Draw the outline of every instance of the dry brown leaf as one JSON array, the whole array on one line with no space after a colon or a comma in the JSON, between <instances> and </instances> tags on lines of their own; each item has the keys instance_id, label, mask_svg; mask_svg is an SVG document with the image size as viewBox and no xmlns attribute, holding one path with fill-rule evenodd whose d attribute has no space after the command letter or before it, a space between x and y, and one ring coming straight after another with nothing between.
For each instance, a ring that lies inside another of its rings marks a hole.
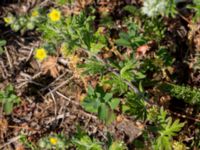
<instances>
[{"instance_id":1,"label":"dry brown leaf","mask_svg":"<svg viewBox=\"0 0 200 150\"><path fill-rule=\"evenodd\" d=\"M190 42L190 46L194 47L193 46L193 44L195 48L198 52L200 48L200 27L199 23L194 23L196 24L193 23L191 24L189 24L189 26L190 30L188 34L188 38Z\"/></svg>"},{"instance_id":2,"label":"dry brown leaf","mask_svg":"<svg viewBox=\"0 0 200 150\"><path fill-rule=\"evenodd\" d=\"M47 58L47 60L42 63L42 67L41 68L43 73L46 74L49 72L52 77L56 78L59 74L58 68L57 65L57 57L51 56Z\"/></svg>"},{"instance_id":3,"label":"dry brown leaf","mask_svg":"<svg viewBox=\"0 0 200 150\"><path fill-rule=\"evenodd\" d=\"M122 122L124 118L122 115L118 115L116 119L117 122Z\"/></svg>"},{"instance_id":4,"label":"dry brown leaf","mask_svg":"<svg viewBox=\"0 0 200 150\"><path fill-rule=\"evenodd\" d=\"M200 34L199 34L194 38L194 42L196 50L200 51Z\"/></svg>"},{"instance_id":5,"label":"dry brown leaf","mask_svg":"<svg viewBox=\"0 0 200 150\"><path fill-rule=\"evenodd\" d=\"M25 148L22 144L18 144L20 145L17 145L16 150L25 150Z\"/></svg>"},{"instance_id":6,"label":"dry brown leaf","mask_svg":"<svg viewBox=\"0 0 200 150\"><path fill-rule=\"evenodd\" d=\"M151 48L147 45L143 45L139 47L138 47L136 51L136 58L140 57L141 56L145 56L146 52Z\"/></svg>"},{"instance_id":7,"label":"dry brown leaf","mask_svg":"<svg viewBox=\"0 0 200 150\"><path fill-rule=\"evenodd\" d=\"M0 118L0 137L4 136L2 135L5 134L8 128L8 123L6 119L2 118Z\"/></svg>"},{"instance_id":8,"label":"dry brown leaf","mask_svg":"<svg viewBox=\"0 0 200 150\"><path fill-rule=\"evenodd\" d=\"M122 118L121 116L120 121L115 122L115 125L117 126L115 126L118 131L126 134L127 136L128 138L129 136L128 143L129 143L133 141L135 139L141 135L144 128L144 125L138 122L138 123L136 122L135 124L134 122L123 117Z\"/></svg>"},{"instance_id":9,"label":"dry brown leaf","mask_svg":"<svg viewBox=\"0 0 200 150\"><path fill-rule=\"evenodd\" d=\"M74 14L78 15L78 13L79 15L81 11L87 6L93 3L95 1L93 0L76 0L72 5L68 6L64 6L62 10L63 13L67 16Z\"/></svg>"}]
</instances>

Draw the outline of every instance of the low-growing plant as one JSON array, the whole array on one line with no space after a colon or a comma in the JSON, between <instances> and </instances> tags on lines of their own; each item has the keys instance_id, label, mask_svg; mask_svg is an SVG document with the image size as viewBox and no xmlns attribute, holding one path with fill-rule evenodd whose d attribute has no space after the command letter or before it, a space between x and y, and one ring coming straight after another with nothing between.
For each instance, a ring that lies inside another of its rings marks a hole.
<instances>
[{"instance_id":1,"label":"low-growing plant","mask_svg":"<svg viewBox=\"0 0 200 150\"><path fill-rule=\"evenodd\" d=\"M149 74L154 74L158 72L162 74L166 67L172 66L174 60L167 49L159 45L164 36L166 29L163 22L165 17L175 17L177 12L176 7L177 0L152 0L144 0L142 12L134 7L131 14L135 15L139 18L126 18L125 22L122 27L123 31L119 32L119 38L115 40L113 46L105 35L107 34L102 34L102 28L94 26L95 19L95 9L89 7L84 11L79 14L74 14L66 17L59 8L52 8L46 11L42 14L38 10L32 11L30 15L18 16L9 15L3 19L15 31L23 31L35 29L41 33L43 42L40 48L35 50L35 58L40 61L45 61L48 55L54 55L60 53L70 60L70 56L83 55L83 59L78 64L84 76L95 76L99 82L95 88L89 86L85 97L81 104L84 109L89 112L97 115L99 119L108 124L115 120L115 113L121 111L125 114L127 114L136 119L140 119L146 123L146 131L144 131L144 140L150 142L153 150L168 150L172 149L173 142L173 138L180 130L185 125L178 120L172 121L172 118L167 116L167 112L162 108L152 105L148 97L148 93L142 86L143 81L145 81L144 86L147 87L151 84L157 83L159 81L149 83L151 79L147 78ZM42 149L65 149L72 147L81 150L103 150L104 144L86 134L79 133L70 140L62 134L58 134L50 135L39 140L39 147ZM168 93L176 98L185 100L185 102L192 104L199 104L200 93L197 89L171 84L164 84L159 86L160 90ZM8 115L12 112L12 108L15 103L16 94L6 94L1 91L0 96L7 100L0 101L3 104L4 110ZM111 141L107 147L110 150L123 150L128 149L122 141ZM138 49L142 47L147 47L141 58L137 58ZM71 0L55 0L60 6L67 2L71 3ZM148 45L149 41L156 40L156 48L152 47ZM110 51L112 56L104 57L104 53L109 53ZM198 15L196 3L199 1L194 1L196 13ZM125 10L131 12L132 7L126 7ZM116 55L113 51L117 52L120 55ZM153 52L153 57L148 54ZM6 99L12 99L9 101Z\"/></svg>"},{"instance_id":2,"label":"low-growing plant","mask_svg":"<svg viewBox=\"0 0 200 150\"><path fill-rule=\"evenodd\" d=\"M159 86L159 88L161 91L169 93L170 95L178 99L184 100L187 103L194 105L194 104L199 105L200 103L200 91L196 88L192 88L188 86L171 84L172 83L164 83Z\"/></svg>"},{"instance_id":3,"label":"low-growing plant","mask_svg":"<svg viewBox=\"0 0 200 150\"><path fill-rule=\"evenodd\" d=\"M156 119L155 121L154 119L155 126L153 127L156 132L158 135L154 143L154 149L157 150L171 150L172 148L172 141L174 135L175 137L180 130L181 130L184 125L184 123L180 123L179 120L176 120L173 122L171 117L167 117L167 112L162 108L161 108L159 113L157 114Z\"/></svg>"},{"instance_id":4,"label":"low-growing plant","mask_svg":"<svg viewBox=\"0 0 200 150\"><path fill-rule=\"evenodd\" d=\"M123 141L116 140L115 141L112 137L108 136L108 140L107 142L109 143L104 143L100 142L96 139L95 138L91 139L85 132L80 129L79 129L75 136L72 138L72 142L75 147L79 150L105 150L103 149L108 150L106 149L111 150L127 150L127 147ZM110 135L109 132L108 135Z\"/></svg>"},{"instance_id":5,"label":"low-growing plant","mask_svg":"<svg viewBox=\"0 0 200 150\"><path fill-rule=\"evenodd\" d=\"M111 88L111 92L116 94L117 92L120 96L121 95L128 91L129 87L128 86L124 81L119 75L112 73L108 73L110 74L106 74L108 75L104 77L106 78L102 78L101 83L103 85L107 85Z\"/></svg>"},{"instance_id":6,"label":"low-growing plant","mask_svg":"<svg viewBox=\"0 0 200 150\"><path fill-rule=\"evenodd\" d=\"M109 144L108 143L104 143L99 141L95 138L91 138L85 131L80 128L78 128L77 133L70 138L66 137L63 133L56 133L40 138L38 142L36 143L34 143L28 140L26 136L24 135L21 136L20 141L23 145L24 148L27 148L33 150L39 150L46 149L44 150L55 149L64 149L62 150L68 149L75 148L78 150L108 150L127 150L127 148L124 142L123 141L115 140L111 138Z\"/></svg>"},{"instance_id":7,"label":"low-growing plant","mask_svg":"<svg viewBox=\"0 0 200 150\"><path fill-rule=\"evenodd\" d=\"M133 57L129 58L126 58L125 60L118 62L120 61L113 61L109 62L109 64L107 68L107 71L108 73L104 75L104 76L101 80L101 84L109 84L113 93L117 93L120 95L121 95L127 92L129 88L130 85L131 87L133 82L136 83L145 78L145 74L144 70L139 67L142 65L142 64Z\"/></svg>"},{"instance_id":8,"label":"low-growing plant","mask_svg":"<svg viewBox=\"0 0 200 150\"><path fill-rule=\"evenodd\" d=\"M8 85L4 90L0 91L0 103L2 104L4 112L8 115L11 114L14 106L15 105L20 103L20 98L16 95L14 91L14 87L12 85Z\"/></svg>"},{"instance_id":9,"label":"low-growing plant","mask_svg":"<svg viewBox=\"0 0 200 150\"><path fill-rule=\"evenodd\" d=\"M147 117L147 110L146 106L147 104L144 99L147 98L144 95L140 94L141 95L131 92L130 92L126 94L125 98L126 102L125 107L126 105L126 108L124 112L130 115L136 117L134 118L145 120Z\"/></svg>"},{"instance_id":10,"label":"low-growing plant","mask_svg":"<svg viewBox=\"0 0 200 150\"><path fill-rule=\"evenodd\" d=\"M46 137L40 139L38 143L39 147L42 149L67 149L69 146L70 145L69 142L66 137L62 134L52 134L54 135L50 135Z\"/></svg>"},{"instance_id":11,"label":"low-growing plant","mask_svg":"<svg viewBox=\"0 0 200 150\"><path fill-rule=\"evenodd\" d=\"M32 10L30 14L26 15L21 15L15 16L12 14L8 14L5 18L4 16L4 20L7 26L10 26L12 30L16 32L19 31L23 34L25 31L29 30L33 30L37 25L41 23L43 19L41 18L40 11L40 10L36 8Z\"/></svg>"},{"instance_id":12,"label":"low-growing plant","mask_svg":"<svg viewBox=\"0 0 200 150\"><path fill-rule=\"evenodd\" d=\"M39 148L37 145L32 142L29 141L27 137L27 136L22 134L21 136L20 134L20 143L24 144L23 145L23 147L33 150L38 150Z\"/></svg>"},{"instance_id":13,"label":"low-growing plant","mask_svg":"<svg viewBox=\"0 0 200 150\"><path fill-rule=\"evenodd\" d=\"M147 127L143 132L143 133L140 138L137 139L133 142L137 149L149 147L149 149L158 150L170 150L174 149L175 144L173 139L182 128L185 124L186 123L179 123L181 122L177 119L173 121L171 116L168 117L168 113L163 107L159 108L159 106L154 105L150 108L148 108L147 115L148 126ZM180 146L184 147L184 144L180 142L176 146L182 147Z\"/></svg>"},{"instance_id":14,"label":"low-growing plant","mask_svg":"<svg viewBox=\"0 0 200 150\"><path fill-rule=\"evenodd\" d=\"M159 42L165 37L166 27L164 25L163 19L161 18L147 18L145 19L144 20L144 26L143 24L144 28L143 26L144 30L144 35L146 38L146 39L150 40L154 39L155 41Z\"/></svg>"},{"instance_id":15,"label":"low-growing plant","mask_svg":"<svg viewBox=\"0 0 200 150\"><path fill-rule=\"evenodd\" d=\"M84 100L83 99L82 105L85 110L89 112L98 114L98 117L103 121L106 123L111 123L115 118L115 114L113 110L117 108L120 102L120 99L116 98L114 98L112 93L108 93L104 92L103 88L98 86L94 89L91 87L88 88L87 95Z\"/></svg>"},{"instance_id":16,"label":"low-growing plant","mask_svg":"<svg viewBox=\"0 0 200 150\"><path fill-rule=\"evenodd\" d=\"M79 14L80 15L76 15L65 17L66 18L62 17L56 23L48 20L43 24L40 25L38 29L42 34L43 38L48 43L46 44L50 44L52 43L56 48L60 43L60 45L65 44L66 53L73 52L78 48L82 48L92 52L93 53L97 53L105 46L106 42L106 41L105 37L101 34L100 35L100 31L95 31L93 27L92 26L92 22L93 22L95 18L92 14L88 16L84 11Z\"/></svg>"},{"instance_id":17,"label":"low-growing plant","mask_svg":"<svg viewBox=\"0 0 200 150\"><path fill-rule=\"evenodd\" d=\"M72 140L73 145L79 150L103 150L102 145L102 143L95 139L91 139L87 134L83 134L82 132L82 134L78 133L79 134L75 136Z\"/></svg>"},{"instance_id":18,"label":"low-growing plant","mask_svg":"<svg viewBox=\"0 0 200 150\"><path fill-rule=\"evenodd\" d=\"M144 0L143 6L142 8L142 12L145 14L150 17L156 17L160 15L169 17L170 16L175 17L176 13L177 13L176 6L176 1L174 0Z\"/></svg>"},{"instance_id":19,"label":"low-growing plant","mask_svg":"<svg viewBox=\"0 0 200 150\"><path fill-rule=\"evenodd\" d=\"M139 30L140 36L143 35L143 39L148 40L152 40L152 39L158 42L160 42L165 36L165 34L166 28L164 24L164 20L165 19L156 17L151 18L146 16L146 15L142 13L141 9L134 7L136 6L130 5L128 5L124 7L123 10L131 14L132 15L125 19L125 22L132 22L137 25L137 29Z\"/></svg>"},{"instance_id":20,"label":"low-growing plant","mask_svg":"<svg viewBox=\"0 0 200 150\"><path fill-rule=\"evenodd\" d=\"M130 24L128 21L127 25L128 31L126 32L120 32L119 35L120 38L116 40L116 44L120 46L123 46L133 48L131 49L136 50L136 48L146 43L147 42L142 35L139 28L136 24L130 22Z\"/></svg>"}]
</instances>

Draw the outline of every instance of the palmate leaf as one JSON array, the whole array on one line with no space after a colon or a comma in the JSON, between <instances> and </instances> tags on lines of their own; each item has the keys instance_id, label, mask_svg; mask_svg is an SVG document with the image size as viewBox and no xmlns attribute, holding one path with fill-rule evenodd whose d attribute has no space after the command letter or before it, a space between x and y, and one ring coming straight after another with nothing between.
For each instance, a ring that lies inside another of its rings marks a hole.
<instances>
[{"instance_id":1,"label":"palmate leaf","mask_svg":"<svg viewBox=\"0 0 200 150\"><path fill-rule=\"evenodd\" d=\"M7 114L5 115L10 115L8 114L12 113L13 107L14 105L19 103L20 101L19 97L17 97L14 93L14 89L12 85L8 85L4 91L0 91L0 103L2 103L4 112Z\"/></svg>"},{"instance_id":2,"label":"palmate leaf","mask_svg":"<svg viewBox=\"0 0 200 150\"><path fill-rule=\"evenodd\" d=\"M177 132L179 132L184 125L186 123L180 123L179 120L174 120L176 121L172 122L172 118L170 116L167 120L167 123L165 127L164 125L165 129L164 132L161 133L163 134L170 137L175 136Z\"/></svg>"},{"instance_id":3,"label":"palmate leaf","mask_svg":"<svg viewBox=\"0 0 200 150\"><path fill-rule=\"evenodd\" d=\"M113 98L113 94L111 93L107 93L103 91L102 87L97 86L94 90L92 87L89 87L88 90L87 95L84 100L81 104L86 111L97 114L99 118L100 119L107 124L111 123L115 118L115 114L113 110L117 108L120 102L120 100L116 98Z\"/></svg>"},{"instance_id":4,"label":"palmate leaf","mask_svg":"<svg viewBox=\"0 0 200 150\"><path fill-rule=\"evenodd\" d=\"M120 38L115 41L117 45L121 46L130 47L134 50L139 46L144 44L146 41L139 31L138 26L136 24L132 23L129 23L127 24L128 30L127 32L122 32L119 34Z\"/></svg>"},{"instance_id":5,"label":"palmate leaf","mask_svg":"<svg viewBox=\"0 0 200 150\"><path fill-rule=\"evenodd\" d=\"M87 111L93 113L98 113L98 108L100 107L101 103L100 102L100 98L98 97L91 96L87 96L82 103L83 108Z\"/></svg>"},{"instance_id":6,"label":"palmate leaf","mask_svg":"<svg viewBox=\"0 0 200 150\"><path fill-rule=\"evenodd\" d=\"M179 120L176 120L173 122L171 117L168 117L167 119L167 113L168 112L164 111L163 106L160 110L160 113L158 117L158 121L157 123L161 125L157 128L159 135L156 140L154 145L155 150L171 150L172 148L172 140L173 136L174 136L181 130L185 123L180 123Z\"/></svg>"}]
</instances>

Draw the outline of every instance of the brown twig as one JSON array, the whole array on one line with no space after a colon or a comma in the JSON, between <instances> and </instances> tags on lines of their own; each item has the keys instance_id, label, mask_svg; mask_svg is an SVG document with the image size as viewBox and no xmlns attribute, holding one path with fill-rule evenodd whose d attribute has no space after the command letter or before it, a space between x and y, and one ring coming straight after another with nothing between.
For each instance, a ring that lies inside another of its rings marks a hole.
<instances>
[{"instance_id":1,"label":"brown twig","mask_svg":"<svg viewBox=\"0 0 200 150\"><path fill-rule=\"evenodd\" d=\"M6 47L3 49L5 49L6 57L7 57L9 64L11 70L13 67L12 63L11 58Z\"/></svg>"}]
</instances>

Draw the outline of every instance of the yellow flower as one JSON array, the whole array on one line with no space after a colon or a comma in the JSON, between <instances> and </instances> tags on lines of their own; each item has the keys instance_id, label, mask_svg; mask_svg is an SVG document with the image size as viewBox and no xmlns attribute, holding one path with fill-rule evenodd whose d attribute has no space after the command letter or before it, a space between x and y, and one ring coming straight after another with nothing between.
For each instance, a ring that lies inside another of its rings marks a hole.
<instances>
[{"instance_id":1,"label":"yellow flower","mask_svg":"<svg viewBox=\"0 0 200 150\"><path fill-rule=\"evenodd\" d=\"M32 17L38 17L39 15L39 14L38 10L33 10L31 14Z\"/></svg>"},{"instance_id":2,"label":"yellow flower","mask_svg":"<svg viewBox=\"0 0 200 150\"><path fill-rule=\"evenodd\" d=\"M50 139L50 143L54 145L56 145L58 141L58 139L54 137L51 137Z\"/></svg>"},{"instance_id":3,"label":"yellow flower","mask_svg":"<svg viewBox=\"0 0 200 150\"><path fill-rule=\"evenodd\" d=\"M61 12L60 11L56 9L52 9L48 15L48 17L49 17L51 21L56 22L60 20L61 16Z\"/></svg>"},{"instance_id":4,"label":"yellow flower","mask_svg":"<svg viewBox=\"0 0 200 150\"><path fill-rule=\"evenodd\" d=\"M3 18L6 23L8 24L12 24L14 21L14 17L10 16L6 17Z\"/></svg>"},{"instance_id":5,"label":"yellow flower","mask_svg":"<svg viewBox=\"0 0 200 150\"><path fill-rule=\"evenodd\" d=\"M39 48L34 51L36 51L35 56L35 58L39 60L40 61L41 61L47 57L47 54L45 49L43 48Z\"/></svg>"}]
</instances>

